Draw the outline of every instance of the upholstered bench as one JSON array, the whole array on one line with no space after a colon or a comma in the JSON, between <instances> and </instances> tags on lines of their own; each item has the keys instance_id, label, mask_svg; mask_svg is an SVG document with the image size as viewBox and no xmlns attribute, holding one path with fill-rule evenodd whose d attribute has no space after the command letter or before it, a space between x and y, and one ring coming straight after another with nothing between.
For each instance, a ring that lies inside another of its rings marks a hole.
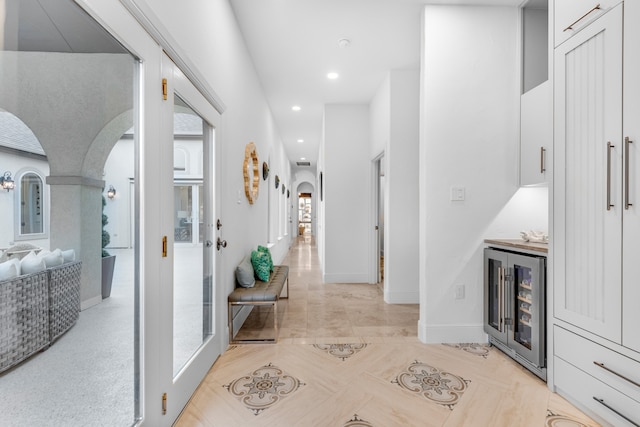
<instances>
[{"instance_id":1,"label":"upholstered bench","mask_svg":"<svg viewBox=\"0 0 640 427\"><path fill-rule=\"evenodd\" d=\"M246 343L267 342L276 343L278 336L277 303L280 298L288 298L288 277L289 267L285 265L274 265L268 281L256 280L254 287L236 287L234 291L228 296L228 308L229 340L230 344ZM275 335L273 339L251 339L235 340L234 336L233 319L233 307L240 306L262 306L265 305L272 305L274 318L274 331ZM287 288L286 292L286 296L281 296L285 283Z\"/></svg>"}]
</instances>

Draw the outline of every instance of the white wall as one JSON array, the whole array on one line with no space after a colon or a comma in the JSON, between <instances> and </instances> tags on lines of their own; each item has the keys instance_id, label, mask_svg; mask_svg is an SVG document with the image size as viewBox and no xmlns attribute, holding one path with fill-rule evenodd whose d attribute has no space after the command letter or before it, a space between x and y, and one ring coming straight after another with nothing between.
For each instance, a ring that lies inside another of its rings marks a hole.
<instances>
[{"instance_id":1,"label":"white wall","mask_svg":"<svg viewBox=\"0 0 640 427\"><path fill-rule=\"evenodd\" d=\"M369 145L369 105L339 105L325 105L324 118L324 136L321 146L324 156L319 164L324 176L324 196L322 221L324 221L320 233L324 233L324 242L322 260L323 280L328 283L343 282L349 283L368 282L370 262L369 248L370 228L370 200L371 195Z\"/></svg>"},{"instance_id":2,"label":"white wall","mask_svg":"<svg viewBox=\"0 0 640 427\"><path fill-rule=\"evenodd\" d=\"M372 101L370 108L371 136L371 159L376 158L381 152L385 152L384 169L383 192L385 196L384 211L384 228L385 274L384 289L385 301L389 303L419 303L418 208L419 193L416 184L418 180L419 114L419 70L414 70L391 70ZM375 245L374 237L371 244Z\"/></svg>"},{"instance_id":3,"label":"white wall","mask_svg":"<svg viewBox=\"0 0 640 427\"><path fill-rule=\"evenodd\" d=\"M420 173L420 312L419 337L424 342L477 342L486 338L482 330L482 254L483 240L503 231L505 236L514 231L497 223L503 210L517 189L518 104L519 82L517 48L517 8L446 6L426 6L424 12L421 88ZM466 191L466 201L450 202L451 186L463 186ZM466 299L454 300L454 290L457 285L465 285Z\"/></svg>"},{"instance_id":4,"label":"white wall","mask_svg":"<svg viewBox=\"0 0 640 427\"><path fill-rule=\"evenodd\" d=\"M259 244L265 245L269 239L268 210L271 202L272 214L278 205L284 205L282 192L268 191L267 185L274 186L273 181L277 174L288 189L292 187L290 166L283 145L232 10L228 1L217 0L206 2L148 2L149 6L161 21L179 46L185 49L190 59L223 101L227 108L222 117L221 129L216 133L217 141L222 144L222 158L219 163L222 168L222 224L221 235L229 244L225 251L224 258L227 294L235 287L234 268L241 259ZM263 161L269 159L270 172L268 181L260 180L259 197L251 206L244 195L242 168L245 146L249 141L256 144L260 167ZM290 245L290 235L285 228L278 227L272 249L274 261L279 262L284 258ZM280 217L271 221L283 221Z\"/></svg>"},{"instance_id":5,"label":"white wall","mask_svg":"<svg viewBox=\"0 0 640 427\"><path fill-rule=\"evenodd\" d=\"M378 89L371 101L370 106L370 131L371 139L370 144L371 148L369 154L371 160L383 153L387 147L391 133L391 79L389 73Z\"/></svg>"},{"instance_id":6,"label":"white wall","mask_svg":"<svg viewBox=\"0 0 640 427\"><path fill-rule=\"evenodd\" d=\"M385 193L385 274L385 301L392 303L419 303L419 297L419 241L418 237L419 211L419 194L417 185L419 173L419 70L391 70L391 136L385 152L385 162L387 170L385 177L386 188Z\"/></svg>"}]
</instances>

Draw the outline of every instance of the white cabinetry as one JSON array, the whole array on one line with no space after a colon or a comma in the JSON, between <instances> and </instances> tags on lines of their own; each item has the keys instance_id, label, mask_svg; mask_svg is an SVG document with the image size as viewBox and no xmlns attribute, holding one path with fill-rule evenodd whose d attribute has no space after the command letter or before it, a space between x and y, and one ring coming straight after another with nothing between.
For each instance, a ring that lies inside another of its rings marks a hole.
<instances>
[{"instance_id":1,"label":"white cabinetry","mask_svg":"<svg viewBox=\"0 0 640 427\"><path fill-rule=\"evenodd\" d=\"M618 343L621 338L621 223L623 207L620 200L621 191L622 137L622 5L605 14L555 50L555 76L554 109L555 113L554 184L554 312L555 316Z\"/></svg>"},{"instance_id":2,"label":"white cabinetry","mask_svg":"<svg viewBox=\"0 0 640 427\"><path fill-rule=\"evenodd\" d=\"M543 184L547 182L547 165L549 161L552 138L552 111L549 107L552 103L548 68L549 48L548 25L549 19L547 1L536 0L526 2L521 9L522 65L521 74L522 88L520 104L520 185L525 186Z\"/></svg>"},{"instance_id":3,"label":"white cabinetry","mask_svg":"<svg viewBox=\"0 0 640 427\"><path fill-rule=\"evenodd\" d=\"M534 185L547 182L547 172L549 152L552 139L552 122L550 106L552 102L551 97L550 82L546 81L536 87L521 95L521 125L520 160L520 186Z\"/></svg>"},{"instance_id":4,"label":"white cabinetry","mask_svg":"<svg viewBox=\"0 0 640 427\"><path fill-rule=\"evenodd\" d=\"M554 41L556 47L576 34L581 30L608 11L623 0L555 0Z\"/></svg>"},{"instance_id":5,"label":"white cabinetry","mask_svg":"<svg viewBox=\"0 0 640 427\"><path fill-rule=\"evenodd\" d=\"M599 9L578 11L577 6L585 1L555 0L554 101L554 138L552 271L553 285L554 385L559 392L595 417L617 426L640 424L640 261L640 99L640 31L634 28L640 17L640 1L602 1ZM574 21L573 30L562 31ZM613 370L604 369L599 363Z\"/></svg>"}]
</instances>

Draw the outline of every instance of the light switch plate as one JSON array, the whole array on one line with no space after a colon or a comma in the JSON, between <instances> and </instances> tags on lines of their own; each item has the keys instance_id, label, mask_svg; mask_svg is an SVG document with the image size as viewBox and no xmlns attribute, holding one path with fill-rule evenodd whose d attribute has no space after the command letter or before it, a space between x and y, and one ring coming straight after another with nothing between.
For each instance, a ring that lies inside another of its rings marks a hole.
<instances>
[{"instance_id":1,"label":"light switch plate","mask_svg":"<svg viewBox=\"0 0 640 427\"><path fill-rule=\"evenodd\" d=\"M465 199L465 187L459 187L453 186L455 187L451 187L451 195L450 200L453 201L464 201Z\"/></svg>"}]
</instances>

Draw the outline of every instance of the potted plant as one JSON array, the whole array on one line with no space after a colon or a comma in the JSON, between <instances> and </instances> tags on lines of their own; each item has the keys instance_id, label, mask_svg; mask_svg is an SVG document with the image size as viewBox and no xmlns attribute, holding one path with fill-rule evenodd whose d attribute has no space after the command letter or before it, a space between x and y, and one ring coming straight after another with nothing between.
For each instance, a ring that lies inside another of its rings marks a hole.
<instances>
[{"instance_id":1,"label":"potted plant","mask_svg":"<svg viewBox=\"0 0 640 427\"><path fill-rule=\"evenodd\" d=\"M116 256L110 254L105 248L110 242L110 235L104 228L108 222L108 217L104 213L104 208L106 205L106 198L102 195L102 298L104 299L109 297L111 292L113 275Z\"/></svg>"}]
</instances>

